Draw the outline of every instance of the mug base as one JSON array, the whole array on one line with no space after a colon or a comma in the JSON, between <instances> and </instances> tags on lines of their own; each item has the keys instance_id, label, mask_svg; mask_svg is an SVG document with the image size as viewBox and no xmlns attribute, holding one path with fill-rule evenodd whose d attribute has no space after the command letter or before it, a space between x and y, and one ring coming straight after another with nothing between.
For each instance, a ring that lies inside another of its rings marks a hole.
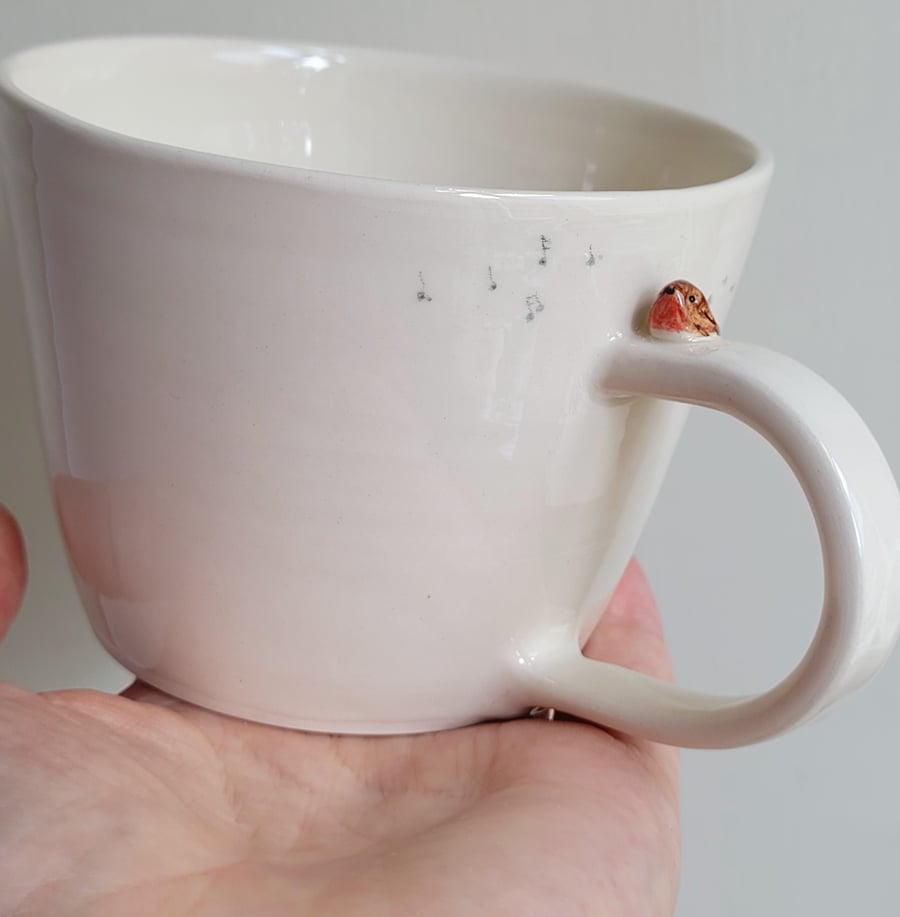
<instances>
[{"instance_id":1,"label":"mug base","mask_svg":"<svg viewBox=\"0 0 900 917\"><path fill-rule=\"evenodd\" d=\"M317 719L302 715L295 716L285 712L236 703L213 696L165 678L151 672L142 672L134 675L139 681L176 699L213 712L256 723L294 730L321 733L380 736L417 734L452 730L490 721L496 719L483 716L418 720L369 720ZM529 708L523 708L521 715L526 716Z\"/></svg>"}]
</instances>

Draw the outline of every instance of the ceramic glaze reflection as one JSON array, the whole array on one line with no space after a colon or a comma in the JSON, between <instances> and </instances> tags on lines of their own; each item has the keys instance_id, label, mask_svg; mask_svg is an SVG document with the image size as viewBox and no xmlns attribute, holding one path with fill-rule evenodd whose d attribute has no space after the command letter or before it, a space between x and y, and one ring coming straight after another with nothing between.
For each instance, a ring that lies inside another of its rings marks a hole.
<instances>
[{"instance_id":1,"label":"ceramic glaze reflection","mask_svg":"<svg viewBox=\"0 0 900 917\"><path fill-rule=\"evenodd\" d=\"M750 169L756 156L748 142L709 123L611 94L451 66L420 57L233 41L166 40L166 67L159 67L159 39L134 39L113 48L108 42L82 42L44 52L52 61L46 66L37 51L30 66L16 71L16 84L22 91L91 124L126 135L180 147L276 164L446 186L575 191L669 188L714 182ZM59 67L65 67L65 80L56 79Z\"/></svg>"}]
</instances>

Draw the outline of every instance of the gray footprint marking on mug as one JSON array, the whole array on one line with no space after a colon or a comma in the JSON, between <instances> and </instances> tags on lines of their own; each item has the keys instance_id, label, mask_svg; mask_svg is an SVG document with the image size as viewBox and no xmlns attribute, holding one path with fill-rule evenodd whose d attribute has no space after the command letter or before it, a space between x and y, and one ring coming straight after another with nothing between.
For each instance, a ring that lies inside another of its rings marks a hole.
<instances>
[{"instance_id":1,"label":"gray footprint marking on mug","mask_svg":"<svg viewBox=\"0 0 900 917\"><path fill-rule=\"evenodd\" d=\"M527 296L525 302L527 310L525 318L527 322L533 321L537 314L541 313L544 309L544 304L536 292Z\"/></svg>"},{"instance_id":2,"label":"gray footprint marking on mug","mask_svg":"<svg viewBox=\"0 0 900 917\"><path fill-rule=\"evenodd\" d=\"M432 297L427 292L422 271L418 271L418 275L420 283L420 288L417 292L416 297L418 302L432 302Z\"/></svg>"},{"instance_id":3,"label":"gray footprint marking on mug","mask_svg":"<svg viewBox=\"0 0 900 917\"><path fill-rule=\"evenodd\" d=\"M540 238L541 249L542 253L540 258L537 263L542 266L546 266L547 262L547 253L550 249L552 244L549 238L542 234Z\"/></svg>"}]
</instances>

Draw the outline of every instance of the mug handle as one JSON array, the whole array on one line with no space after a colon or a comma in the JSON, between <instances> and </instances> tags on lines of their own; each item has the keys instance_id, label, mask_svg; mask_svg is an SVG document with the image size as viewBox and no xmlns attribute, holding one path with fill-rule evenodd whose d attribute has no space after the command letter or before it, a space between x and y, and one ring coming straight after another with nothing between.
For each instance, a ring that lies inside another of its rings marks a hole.
<instances>
[{"instance_id":1,"label":"mug handle","mask_svg":"<svg viewBox=\"0 0 900 917\"><path fill-rule=\"evenodd\" d=\"M727 748L759 741L805 722L866 681L883 665L900 631L900 494L888 464L865 423L843 397L819 376L787 357L760 347L713 338L695 342L674 342L637 337L614 341L601 385L610 394L649 396L714 408L742 420L772 443L791 467L809 502L821 540L825 585L821 619L809 649L796 668L770 691L756 695L729 697L687 690L612 664L587 659L581 653L575 633L551 646L546 635L517 653L516 668L528 687L528 703L555 708L613 729L661 743L698 748Z\"/></svg>"}]
</instances>

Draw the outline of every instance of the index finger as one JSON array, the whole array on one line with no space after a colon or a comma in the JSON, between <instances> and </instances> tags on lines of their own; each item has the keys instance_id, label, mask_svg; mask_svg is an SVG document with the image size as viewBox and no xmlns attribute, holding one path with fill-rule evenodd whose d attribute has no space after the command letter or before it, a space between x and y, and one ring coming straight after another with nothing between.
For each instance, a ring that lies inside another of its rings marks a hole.
<instances>
[{"instance_id":1,"label":"index finger","mask_svg":"<svg viewBox=\"0 0 900 917\"><path fill-rule=\"evenodd\" d=\"M18 524L7 508L0 504L0 641L4 637L21 604L27 579L27 567L23 541Z\"/></svg>"}]
</instances>

